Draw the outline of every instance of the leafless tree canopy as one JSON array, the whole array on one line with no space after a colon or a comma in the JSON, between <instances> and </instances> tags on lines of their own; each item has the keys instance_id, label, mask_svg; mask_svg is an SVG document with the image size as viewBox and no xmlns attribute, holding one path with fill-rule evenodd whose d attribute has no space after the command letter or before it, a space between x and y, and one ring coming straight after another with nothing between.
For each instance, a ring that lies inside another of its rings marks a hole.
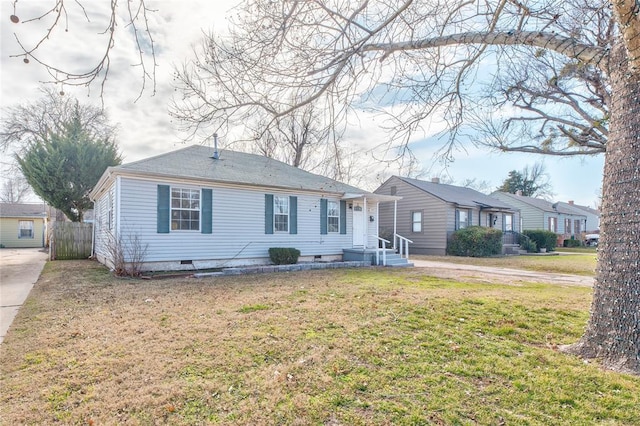
<instances>
[{"instance_id":1,"label":"leafless tree canopy","mask_svg":"<svg viewBox=\"0 0 640 426\"><path fill-rule=\"evenodd\" d=\"M111 0L107 2L91 2L79 0L57 0L50 2L32 14L25 15L26 11L32 12L26 2L13 1L13 14L9 17L12 24L16 26L15 39L22 52L11 56L23 60L25 64L35 63L43 67L51 78L50 82L73 86L84 86L88 88L97 84L102 94L110 72L112 51L116 41L116 33L123 32L130 34L137 49L139 62L131 65L140 68L141 82L139 96L148 88L147 83L152 84L151 92L156 93L156 68L155 43L149 25L149 15L155 11L148 6L147 0ZM96 47L97 55L86 61L86 66L80 70L64 68L55 59L51 60L51 53L56 51L56 36L61 32L78 32L80 37L87 36L87 30L80 25L73 26L74 16L82 16L86 24L98 19L97 25L102 25L100 32L100 46ZM36 36L28 42L24 41L18 29L18 25L27 25L29 29L23 32Z\"/></svg>"},{"instance_id":2,"label":"leafless tree canopy","mask_svg":"<svg viewBox=\"0 0 640 426\"><path fill-rule=\"evenodd\" d=\"M469 105L477 105L480 93L493 87L490 109L515 106L524 112L523 117L505 116L492 124L523 134L541 130L545 138L537 149L569 154L602 152L606 139L606 119L607 85L602 73L606 70L606 55L615 33L610 9L605 1L574 0L531 4L510 0L492 2L411 0L370 1L318 0L275 2L264 0L249 0L236 10L229 35L208 35L193 62L176 71L182 94L174 109L174 115L195 133L211 127L210 133L230 123L243 123L260 110L275 118L285 116L298 107L318 102L331 107L331 124L341 123L348 109L369 109L384 113L395 141L405 143L414 132L426 132L426 119L437 114L446 122L452 144L465 123L478 118L478 108L464 109ZM568 108L574 113L570 118L562 120L554 114L563 116ZM507 141L493 146L508 150L512 148ZM491 80L486 71L502 77ZM559 75L549 77L550 67ZM537 55L539 61L531 61L532 55ZM566 58L558 68L559 57Z\"/></svg>"},{"instance_id":3,"label":"leafless tree canopy","mask_svg":"<svg viewBox=\"0 0 640 426\"><path fill-rule=\"evenodd\" d=\"M4 151L10 148L18 151L24 147L30 139L45 140L50 132L59 133L66 124L70 123L76 117L80 120L80 124L92 138L103 140L110 140L114 138L116 133L116 126L109 123L106 111L101 108L87 104L82 104L74 97L67 95L61 95L52 87L42 88L42 97L36 100L17 105L7 106L3 112L0 124L0 148Z\"/></svg>"}]
</instances>

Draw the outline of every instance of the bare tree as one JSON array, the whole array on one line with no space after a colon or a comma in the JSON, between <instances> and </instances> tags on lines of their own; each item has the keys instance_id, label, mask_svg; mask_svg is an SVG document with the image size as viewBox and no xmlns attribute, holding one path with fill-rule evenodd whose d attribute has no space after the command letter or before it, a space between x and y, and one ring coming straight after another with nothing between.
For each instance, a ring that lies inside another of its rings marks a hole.
<instances>
[{"instance_id":1,"label":"bare tree","mask_svg":"<svg viewBox=\"0 0 640 426\"><path fill-rule=\"evenodd\" d=\"M5 178L4 180L0 194L0 201L6 203L21 203L33 193L27 181L22 175Z\"/></svg>"},{"instance_id":2,"label":"bare tree","mask_svg":"<svg viewBox=\"0 0 640 426\"><path fill-rule=\"evenodd\" d=\"M155 43L149 25L149 15L155 11L147 6L147 0L112 0L108 2L86 2L78 0L55 0L48 6L34 8L29 2L20 2L13 0L13 12L9 20L16 26L20 24L30 26L24 33L30 35L31 43L26 43L16 30L13 35L22 53L11 55L17 59L22 59L25 64L35 63L43 67L51 78L50 82L62 85L88 87L98 84L101 96L110 73L111 55L116 42L116 35L121 32L133 38L137 50L139 62L131 65L140 68L141 78L141 87L138 98L151 82L153 94L156 89L156 70ZM76 31L83 35L94 34L93 25L102 26L99 39L100 47L92 51L82 62L87 66L79 71L60 67L54 58L57 48L55 44L56 34L62 31L69 32ZM85 26L78 24L77 28L71 25L78 17L84 18ZM102 22L94 23L93 20L101 18ZM122 17L117 13L124 10ZM124 25L118 24L124 19Z\"/></svg>"},{"instance_id":3,"label":"bare tree","mask_svg":"<svg viewBox=\"0 0 640 426\"><path fill-rule=\"evenodd\" d=\"M605 151L608 134L610 91L606 73L597 66L538 47L521 46L510 50L509 59L499 63L499 71L486 89L487 95L479 101L478 107L469 110L466 123L478 133L473 134L476 143L504 152L510 151L565 156L601 154ZM602 3L594 3L584 0L576 0L571 8L560 9L551 21L569 35L578 34L600 48L608 49L614 41L615 25L611 9ZM582 29L576 34L576 28Z\"/></svg>"},{"instance_id":4,"label":"bare tree","mask_svg":"<svg viewBox=\"0 0 640 426\"><path fill-rule=\"evenodd\" d=\"M279 160L296 167L309 171L317 171L325 167L335 159L340 157L339 135L335 135L323 121L323 112L312 103L286 116L277 118L273 127L264 122L271 119L265 116L247 125L253 128L251 132L253 142L251 146L252 150L265 156Z\"/></svg>"},{"instance_id":5,"label":"bare tree","mask_svg":"<svg viewBox=\"0 0 640 426\"><path fill-rule=\"evenodd\" d=\"M566 107L575 111L595 94L605 101L606 113L597 102L581 122L549 124L548 131L559 132L567 143L588 151L590 140L602 144L606 135L606 147L602 229L603 233L591 319L584 337L571 350L587 358L599 358L608 367L640 373L640 285L636 278L640 271L637 254L640 241L636 217L640 179L635 178L640 162L640 19L636 0L597 1L586 8L583 0L528 2L502 0L480 3L465 0L443 1L396 0L387 2L322 0L280 2L249 0L236 13L229 37L208 36L203 54L196 57L192 69L186 68L177 73L184 96L185 116L197 127L204 123L214 127L247 120L259 111L272 115L274 121L307 104L320 101L332 106L332 124L345 119L347 111L367 108L387 112L394 139L405 144L414 133L423 132L427 117L440 114L450 134L449 146L451 150L464 123L469 106L477 105L478 89L486 64L494 64L491 72L500 73L506 61L530 60L530 56L515 53L527 50L542 58L547 54L566 59L562 62L548 62L560 78L558 91L547 90L550 111L538 115L541 120L570 95L587 94ZM506 105L538 106L522 81L518 91L503 91ZM600 111L600 119L584 127L584 119ZM544 138L536 144L545 152ZM592 74L602 82L590 84Z\"/></svg>"},{"instance_id":6,"label":"bare tree","mask_svg":"<svg viewBox=\"0 0 640 426\"><path fill-rule=\"evenodd\" d=\"M117 127L109 123L108 115L104 109L88 104L81 104L76 97L58 94L52 87L41 88L42 96L36 100L17 105L6 107L0 122L0 150L12 149L19 151L27 145L29 140L46 140L50 132L57 133L63 131L65 126L74 120L78 119L82 128L86 130L89 136L96 139L115 139Z\"/></svg>"}]
</instances>

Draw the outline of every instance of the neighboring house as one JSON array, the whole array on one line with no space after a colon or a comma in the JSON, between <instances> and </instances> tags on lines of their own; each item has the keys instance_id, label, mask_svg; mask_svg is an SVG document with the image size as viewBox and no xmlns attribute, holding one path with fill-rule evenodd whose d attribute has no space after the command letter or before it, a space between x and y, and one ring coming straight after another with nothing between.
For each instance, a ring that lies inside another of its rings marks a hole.
<instances>
[{"instance_id":1,"label":"neighboring house","mask_svg":"<svg viewBox=\"0 0 640 426\"><path fill-rule=\"evenodd\" d=\"M45 246L47 227L47 220L46 205L43 203L0 203L0 243L1 247L12 248L36 248Z\"/></svg>"},{"instance_id":2,"label":"neighboring house","mask_svg":"<svg viewBox=\"0 0 640 426\"><path fill-rule=\"evenodd\" d=\"M600 225L600 213L598 210L585 206L575 204L574 201L568 201L567 203L559 202L559 204L568 209L573 211L577 214L582 214L586 215L586 223L583 231L589 234L594 233L599 233Z\"/></svg>"},{"instance_id":3,"label":"neighboring house","mask_svg":"<svg viewBox=\"0 0 640 426\"><path fill-rule=\"evenodd\" d=\"M269 263L268 252L269 247L292 247L301 250L301 261L325 261L342 259L345 251L353 250L363 253L378 247L378 205L382 202L393 202L397 197L377 195L288 165L262 156L225 150L219 152L205 146L195 145L161 155L107 169L90 195L94 203L94 254L100 262L113 267L113 236L128 248L137 244L147 250L142 270L180 270Z\"/></svg>"},{"instance_id":4,"label":"neighboring house","mask_svg":"<svg viewBox=\"0 0 640 426\"><path fill-rule=\"evenodd\" d=\"M469 188L439 183L439 179L434 179L430 182L414 179L393 176L373 192L377 194L403 197L397 203L397 224L394 232L394 206L386 204L380 206L380 235L386 237L398 233L413 241L410 251L419 254L442 255L446 254L448 238L455 230L474 225L491 227L510 232L519 230L519 211L506 203Z\"/></svg>"},{"instance_id":5,"label":"neighboring house","mask_svg":"<svg viewBox=\"0 0 640 426\"><path fill-rule=\"evenodd\" d=\"M587 217L585 213L573 208L566 203L552 202L541 199L503 192L496 191L490 195L519 209L521 213L521 230L545 230L554 232L564 238L577 237L585 232Z\"/></svg>"}]
</instances>

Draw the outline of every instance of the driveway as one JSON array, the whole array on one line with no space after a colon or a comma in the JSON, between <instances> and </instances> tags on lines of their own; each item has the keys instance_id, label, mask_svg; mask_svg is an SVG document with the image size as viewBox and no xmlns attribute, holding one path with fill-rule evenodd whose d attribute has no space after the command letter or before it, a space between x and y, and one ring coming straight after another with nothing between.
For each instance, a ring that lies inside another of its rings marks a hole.
<instances>
[{"instance_id":1,"label":"driveway","mask_svg":"<svg viewBox=\"0 0 640 426\"><path fill-rule=\"evenodd\" d=\"M47 253L40 249L35 248L19 249L12 249L4 248L0 250L0 343L2 342L9 328L19 309L26 299L34 284L37 280L43 268L47 258Z\"/></svg>"},{"instance_id":2,"label":"driveway","mask_svg":"<svg viewBox=\"0 0 640 426\"><path fill-rule=\"evenodd\" d=\"M538 282L551 283L563 285L586 286L591 287L594 283L594 277L575 275L539 272L505 268L470 265L452 263L437 261L410 259L416 268L429 268L429 273L444 278L458 278L473 279L477 281L497 281L506 283L513 282Z\"/></svg>"}]
</instances>

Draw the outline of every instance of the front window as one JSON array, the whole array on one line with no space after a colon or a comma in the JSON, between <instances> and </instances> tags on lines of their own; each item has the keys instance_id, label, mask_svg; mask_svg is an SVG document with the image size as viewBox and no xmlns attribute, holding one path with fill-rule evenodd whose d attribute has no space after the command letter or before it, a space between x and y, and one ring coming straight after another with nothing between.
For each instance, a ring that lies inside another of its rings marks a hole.
<instances>
[{"instance_id":1,"label":"front window","mask_svg":"<svg viewBox=\"0 0 640 426\"><path fill-rule=\"evenodd\" d=\"M465 228L469 226L469 214L468 210L458 210L458 229L461 229Z\"/></svg>"},{"instance_id":2,"label":"front window","mask_svg":"<svg viewBox=\"0 0 640 426\"><path fill-rule=\"evenodd\" d=\"M411 213L412 219L412 232L415 233L421 233L422 231L422 211L415 211Z\"/></svg>"},{"instance_id":3,"label":"front window","mask_svg":"<svg viewBox=\"0 0 640 426\"><path fill-rule=\"evenodd\" d=\"M504 230L507 231L513 231L513 215L509 214L506 214L504 217Z\"/></svg>"},{"instance_id":4,"label":"front window","mask_svg":"<svg viewBox=\"0 0 640 426\"><path fill-rule=\"evenodd\" d=\"M19 221L19 233L18 237L21 239L25 238L26 239L33 239L34 237L33 226L33 221Z\"/></svg>"},{"instance_id":5,"label":"front window","mask_svg":"<svg viewBox=\"0 0 640 426\"><path fill-rule=\"evenodd\" d=\"M574 222L575 228L574 226L575 232L575 234L580 234L582 232L581 225L581 221L579 220L575 220Z\"/></svg>"},{"instance_id":6,"label":"front window","mask_svg":"<svg viewBox=\"0 0 640 426\"><path fill-rule=\"evenodd\" d=\"M339 232L339 207L338 202L334 201L328 201L327 206L327 231L330 232L335 232L335 233Z\"/></svg>"},{"instance_id":7,"label":"front window","mask_svg":"<svg viewBox=\"0 0 640 426\"><path fill-rule=\"evenodd\" d=\"M556 232L557 234L557 218L553 217L549 217L549 231Z\"/></svg>"},{"instance_id":8,"label":"front window","mask_svg":"<svg viewBox=\"0 0 640 426\"><path fill-rule=\"evenodd\" d=\"M289 232L289 197L284 196L274 196L274 230L277 232Z\"/></svg>"},{"instance_id":9,"label":"front window","mask_svg":"<svg viewBox=\"0 0 640 426\"><path fill-rule=\"evenodd\" d=\"M171 193L171 230L189 230L198 231L200 228L200 190L187 189L181 188L172 188Z\"/></svg>"}]
</instances>

